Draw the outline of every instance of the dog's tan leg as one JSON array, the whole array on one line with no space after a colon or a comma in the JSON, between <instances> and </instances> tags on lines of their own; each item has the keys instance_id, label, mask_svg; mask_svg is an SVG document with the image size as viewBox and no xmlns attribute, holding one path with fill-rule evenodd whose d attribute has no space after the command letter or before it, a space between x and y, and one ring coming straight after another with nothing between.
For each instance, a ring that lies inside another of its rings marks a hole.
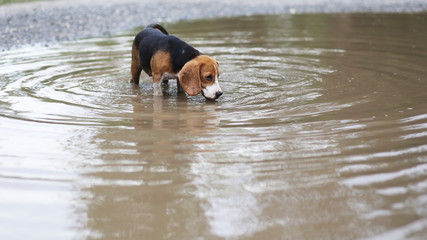
<instances>
[{"instance_id":1,"label":"dog's tan leg","mask_svg":"<svg viewBox=\"0 0 427 240\"><path fill-rule=\"evenodd\" d=\"M171 73L173 70L171 64L171 57L169 53L164 51L159 51L152 57L151 62L151 66L153 79L154 95L162 95L162 91L161 86L162 80L164 80L168 79L169 75L164 73Z\"/></svg>"},{"instance_id":2,"label":"dog's tan leg","mask_svg":"<svg viewBox=\"0 0 427 240\"><path fill-rule=\"evenodd\" d=\"M162 78L160 74L153 74L153 95L158 96L162 96L162 86L161 82L162 84L161 78Z\"/></svg>"},{"instance_id":3,"label":"dog's tan leg","mask_svg":"<svg viewBox=\"0 0 427 240\"><path fill-rule=\"evenodd\" d=\"M138 84L139 84L140 75L142 70L141 65L140 67L139 51L137 46L136 45L135 40L132 47L132 55L131 72L132 76L131 83Z\"/></svg>"},{"instance_id":4,"label":"dog's tan leg","mask_svg":"<svg viewBox=\"0 0 427 240\"><path fill-rule=\"evenodd\" d=\"M184 93L184 90L180 83L178 79L177 80L177 89L178 93Z\"/></svg>"}]
</instances>

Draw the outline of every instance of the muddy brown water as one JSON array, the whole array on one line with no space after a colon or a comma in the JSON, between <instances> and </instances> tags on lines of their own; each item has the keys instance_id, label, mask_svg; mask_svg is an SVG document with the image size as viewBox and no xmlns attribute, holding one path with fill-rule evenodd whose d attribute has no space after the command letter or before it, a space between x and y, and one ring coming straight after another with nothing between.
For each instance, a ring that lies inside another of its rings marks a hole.
<instances>
[{"instance_id":1,"label":"muddy brown water","mask_svg":"<svg viewBox=\"0 0 427 240\"><path fill-rule=\"evenodd\" d=\"M89 39L46 47L31 47L0 53L0 239L322 239L425 239L427 232L427 14L323 14L312 15L258 16L185 22L166 25L168 30L219 61L222 74L220 81L224 94L217 102L206 102L202 96L190 97L176 94L176 83L164 87L164 97L154 97L151 81L145 74L138 89L130 85L130 48L134 32L128 35Z\"/></svg>"}]
</instances>

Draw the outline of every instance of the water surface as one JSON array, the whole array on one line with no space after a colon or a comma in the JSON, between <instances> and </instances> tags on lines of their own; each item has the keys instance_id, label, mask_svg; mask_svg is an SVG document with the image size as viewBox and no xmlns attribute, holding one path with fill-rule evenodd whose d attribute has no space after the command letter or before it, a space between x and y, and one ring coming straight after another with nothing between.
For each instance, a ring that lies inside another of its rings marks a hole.
<instances>
[{"instance_id":1,"label":"water surface","mask_svg":"<svg viewBox=\"0 0 427 240\"><path fill-rule=\"evenodd\" d=\"M220 81L224 94L217 102L206 102L202 96L190 97L176 94L176 83L164 87L164 97L154 97L151 79L144 75L138 88L130 86L130 47L137 30L127 35L77 41L45 47L31 47L0 53L0 239L327 239L356 239L360 238L397 239L422 239L427 233L427 41L426 14L323 14L311 15L260 16L195 21L166 25L169 32L180 37L205 53L219 59L222 74Z\"/></svg>"}]
</instances>

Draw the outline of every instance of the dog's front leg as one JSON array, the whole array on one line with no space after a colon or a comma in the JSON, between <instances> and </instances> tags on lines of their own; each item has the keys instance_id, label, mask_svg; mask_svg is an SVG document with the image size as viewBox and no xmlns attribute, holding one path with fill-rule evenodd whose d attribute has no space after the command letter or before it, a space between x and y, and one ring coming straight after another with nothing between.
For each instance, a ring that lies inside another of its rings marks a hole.
<instances>
[{"instance_id":1,"label":"dog's front leg","mask_svg":"<svg viewBox=\"0 0 427 240\"><path fill-rule=\"evenodd\" d=\"M160 96L164 95L162 93L162 88L160 80L159 82L154 82L153 85L153 95L156 96Z\"/></svg>"},{"instance_id":2,"label":"dog's front leg","mask_svg":"<svg viewBox=\"0 0 427 240\"><path fill-rule=\"evenodd\" d=\"M154 74L153 77L153 95L156 96L162 96L162 87L161 85L162 81L161 81L162 76L157 74Z\"/></svg>"},{"instance_id":3,"label":"dog's front leg","mask_svg":"<svg viewBox=\"0 0 427 240\"><path fill-rule=\"evenodd\" d=\"M177 89L178 93L184 93L184 90L180 83L178 79L177 80Z\"/></svg>"}]
</instances>

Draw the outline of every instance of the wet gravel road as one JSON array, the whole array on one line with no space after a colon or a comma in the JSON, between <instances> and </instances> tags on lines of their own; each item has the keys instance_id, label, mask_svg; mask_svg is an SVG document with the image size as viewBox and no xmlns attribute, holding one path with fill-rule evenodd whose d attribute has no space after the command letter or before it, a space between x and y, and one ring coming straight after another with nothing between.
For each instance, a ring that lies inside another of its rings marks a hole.
<instances>
[{"instance_id":1,"label":"wet gravel road","mask_svg":"<svg viewBox=\"0 0 427 240\"><path fill-rule=\"evenodd\" d=\"M290 13L294 14L305 13L358 12L416 12L427 11L427 0L361 0L357 1L345 0L223 0L159 0L155 1L149 0L117 0L103 1L99 0L89 1L77 0L71 1L65 0L57 1L21 3L22 4L8 4L0 6L0 50L3 51L27 45L45 45L54 42L109 35L127 33L136 27L145 25L151 22L172 22L181 20L262 14Z\"/></svg>"}]
</instances>

